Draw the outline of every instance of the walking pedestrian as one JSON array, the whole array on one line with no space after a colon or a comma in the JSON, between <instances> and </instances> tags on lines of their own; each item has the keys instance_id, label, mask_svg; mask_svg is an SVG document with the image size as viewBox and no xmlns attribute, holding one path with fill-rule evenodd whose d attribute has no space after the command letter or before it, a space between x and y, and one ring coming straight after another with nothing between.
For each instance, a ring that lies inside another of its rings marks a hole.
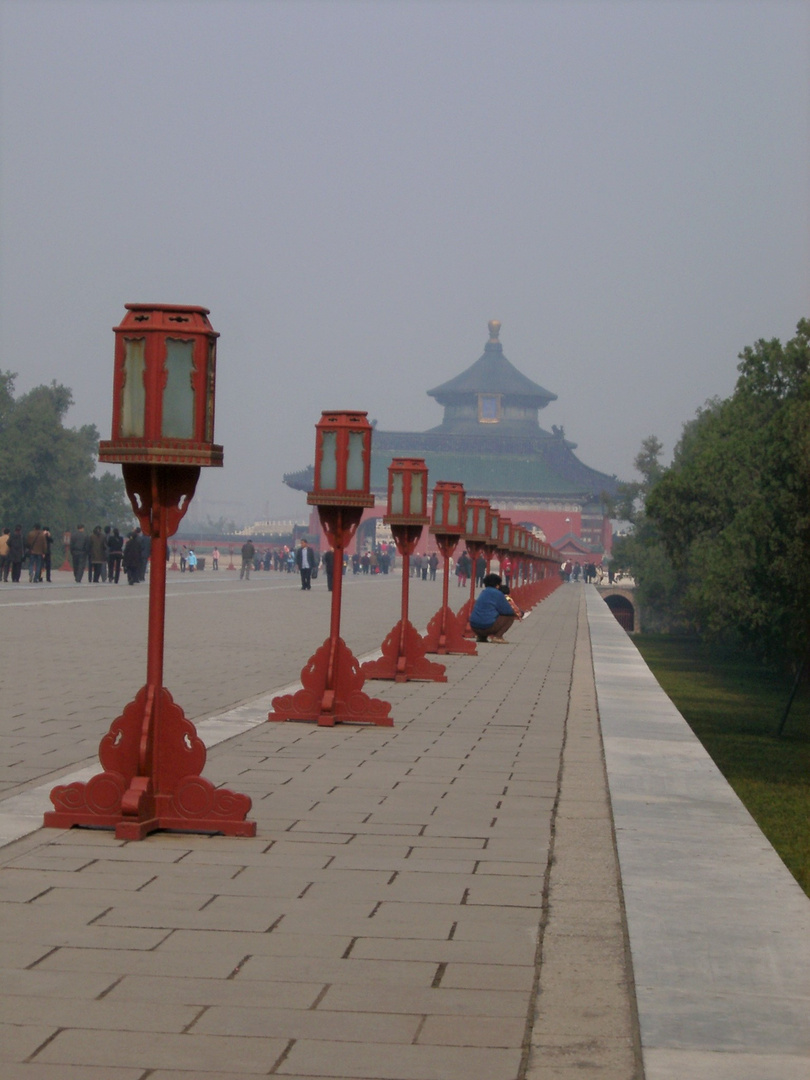
<instances>
[{"instance_id":1,"label":"walking pedestrian","mask_svg":"<svg viewBox=\"0 0 810 1080\"><path fill-rule=\"evenodd\" d=\"M11 534L8 545L8 549L12 583L19 583L21 575L22 565L25 553L24 538L22 531L22 526L18 523Z\"/></svg>"},{"instance_id":2,"label":"walking pedestrian","mask_svg":"<svg viewBox=\"0 0 810 1080\"><path fill-rule=\"evenodd\" d=\"M52 583L51 575L52 563L52 554L53 536L48 525L42 527L45 536L46 544L46 549L43 561L43 567L45 574L45 579L46 583Z\"/></svg>"},{"instance_id":3,"label":"walking pedestrian","mask_svg":"<svg viewBox=\"0 0 810 1080\"><path fill-rule=\"evenodd\" d=\"M247 540L242 546L241 550L242 562L240 573L240 579L249 580L250 575L250 571L253 565L253 561L255 554L255 547L251 540Z\"/></svg>"},{"instance_id":4,"label":"walking pedestrian","mask_svg":"<svg viewBox=\"0 0 810 1080\"><path fill-rule=\"evenodd\" d=\"M108 541L108 582L118 584L119 582L122 562L124 542L117 527L114 527Z\"/></svg>"},{"instance_id":5,"label":"walking pedestrian","mask_svg":"<svg viewBox=\"0 0 810 1080\"><path fill-rule=\"evenodd\" d=\"M100 583L102 580L102 568L106 561L107 552L107 548L104 536L100 525L96 525L89 539L89 558L90 562L88 579L94 583Z\"/></svg>"},{"instance_id":6,"label":"walking pedestrian","mask_svg":"<svg viewBox=\"0 0 810 1080\"><path fill-rule=\"evenodd\" d=\"M140 544L138 536L138 529L129 534L123 549L122 560L123 568L127 576L128 584L131 585L137 584L140 580L141 558L141 553Z\"/></svg>"},{"instance_id":7,"label":"walking pedestrian","mask_svg":"<svg viewBox=\"0 0 810 1080\"><path fill-rule=\"evenodd\" d=\"M73 567L74 578L77 583L81 583L87 562L88 548L88 539L84 525L80 523L75 530L70 536L69 547L71 559Z\"/></svg>"},{"instance_id":8,"label":"walking pedestrian","mask_svg":"<svg viewBox=\"0 0 810 1080\"><path fill-rule=\"evenodd\" d=\"M7 582L10 570L9 542L10 536L10 528L4 528L0 537L0 580Z\"/></svg>"},{"instance_id":9,"label":"walking pedestrian","mask_svg":"<svg viewBox=\"0 0 810 1080\"><path fill-rule=\"evenodd\" d=\"M302 538L300 545L295 553L295 562L300 572L301 582L301 589L306 591L311 589L311 580L312 572L315 566L315 553L308 545L306 539Z\"/></svg>"},{"instance_id":10,"label":"walking pedestrian","mask_svg":"<svg viewBox=\"0 0 810 1080\"><path fill-rule=\"evenodd\" d=\"M47 548L47 542L41 526L38 522L27 535L25 545L29 553L29 583L37 583L41 581L43 563Z\"/></svg>"}]
</instances>

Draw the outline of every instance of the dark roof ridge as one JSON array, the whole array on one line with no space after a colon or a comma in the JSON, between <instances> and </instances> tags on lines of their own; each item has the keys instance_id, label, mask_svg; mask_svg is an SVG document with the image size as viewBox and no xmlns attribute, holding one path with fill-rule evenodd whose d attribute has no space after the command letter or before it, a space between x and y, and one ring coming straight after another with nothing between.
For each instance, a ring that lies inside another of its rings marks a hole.
<instances>
[{"instance_id":1,"label":"dark roof ridge","mask_svg":"<svg viewBox=\"0 0 810 1080\"><path fill-rule=\"evenodd\" d=\"M442 404L445 398L484 393L495 393L531 399L542 407L558 396L531 380L516 368L503 353L503 348L499 339L500 323L493 320L489 323L490 337L480 358L456 377L426 392Z\"/></svg>"}]
</instances>

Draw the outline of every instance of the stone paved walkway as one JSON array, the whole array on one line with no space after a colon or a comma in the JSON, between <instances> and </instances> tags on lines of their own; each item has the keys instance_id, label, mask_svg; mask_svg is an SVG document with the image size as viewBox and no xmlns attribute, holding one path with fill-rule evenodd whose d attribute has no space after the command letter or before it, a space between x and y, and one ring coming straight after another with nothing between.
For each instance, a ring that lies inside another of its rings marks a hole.
<instances>
[{"instance_id":1,"label":"stone paved walkway","mask_svg":"<svg viewBox=\"0 0 810 1080\"><path fill-rule=\"evenodd\" d=\"M394 728L264 723L272 694L290 686L328 628L329 597L322 583L303 595L291 576L268 574L244 584L226 574L169 577L166 683L210 746L205 776L253 798L256 839L157 834L141 842L119 842L107 831L38 829L52 783L96 768L97 741L144 680L146 595L129 587L57 585L0 590L5 636L0 662L0 851L0 1074L4 1080L162 1080L197 1077L219 1080L275 1075L300 1080L568 1080L630 1080L802 1080L810 1056L798 1034L781 1056L768 1037L727 1026L722 1046L681 1007L669 1025L660 1022L695 981L693 1011L715 1016L713 1000L747 961L736 944L730 959L717 944L711 977L696 979L711 928L684 925L683 911L661 903L656 881L666 879L673 862L646 849L635 771L636 721L646 734L647 769L662 792L674 781L655 745L662 716L670 745L684 737L640 671L638 654L591 589L562 586L510 632L510 646L480 646L478 658L447 657L447 683L368 683L373 694L391 700ZM342 634L357 656L372 653L399 616L400 579L347 579ZM801 944L788 927L781 952L772 941L749 994L777 1005L791 1031L810 997L800 966ZM758 896L771 880L800 934L808 911L768 858L758 860ZM686 841L702 844L703 788L693 815L688 775L677 796L687 835L664 835L674 852ZM718 898L715 881L696 873L678 902L735 908L734 889ZM423 627L440 602L439 583L412 583L411 621ZM746 860L748 847L718 857ZM601 733L609 720L607 769ZM31 641L42 658L32 666Z\"/></svg>"},{"instance_id":2,"label":"stone paved walkway","mask_svg":"<svg viewBox=\"0 0 810 1080\"><path fill-rule=\"evenodd\" d=\"M447 658L448 683L369 684L393 703L394 729L262 723L211 750L205 775L253 797L259 836L251 840L165 834L126 844L103 832L40 830L3 848L3 1077L244 1077L256 1075L462 1080L570 1076L582 1054L600 1058L596 1037L606 1041L600 1076L631 1077L634 1051L614 865L611 915L602 907L602 884L563 920L554 905L572 883L550 869L551 851L574 874L576 859L556 824L600 818L612 852L588 653L579 652L577 720L592 729L567 743L566 769L578 758L603 781L559 799L576 642L587 641L581 593L560 589L513 632L513 645L483 647L478 658ZM92 593L78 587L33 600L31 590L7 600L7 613L30 636L48 601L48 647L59 650L61 679L50 668L35 694L16 680L12 739L19 761L7 760L6 790L10 797L82 759L135 688L146 599L109 588ZM328 596L302 596L288 579L269 576L240 589L239 582L171 582L167 684L192 716L213 714L272 684L288 685L323 632ZM357 653L378 643L398 616L399 582L348 581L344 634ZM568 993L567 946L581 959L602 948L608 929L614 966L594 999L602 1024L591 1024L584 985ZM419 582L413 588L413 617L423 625L438 603L438 588ZM562 1028L534 1023L535 1008L544 995L568 1016ZM277 626L295 626L294 641L281 639ZM553 949L540 984L538 960ZM614 1019L621 1016L628 1030L617 1037ZM215 620L197 621L205 609L217 611Z\"/></svg>"}]
</instances>

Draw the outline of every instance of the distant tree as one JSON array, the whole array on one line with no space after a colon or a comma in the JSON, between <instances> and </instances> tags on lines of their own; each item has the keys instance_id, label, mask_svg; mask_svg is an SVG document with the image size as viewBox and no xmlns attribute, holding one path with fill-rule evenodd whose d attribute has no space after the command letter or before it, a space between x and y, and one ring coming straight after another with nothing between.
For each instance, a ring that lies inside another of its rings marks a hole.
<instances>
[{"instance_id":1,"label":"distant tree","mask_svg":"<svg viewBox=\"0 0 810 1080\"><path fill-rule=\"evenodd\" d=\"M50 526L55 536L82 521L90 525L110 523L127 527L133 518L122 480L109 473L95 474L99 439L97 429L90 424L77 429L64 427L64 418L73 402L71 390L55 382L37 387L19 397L14 397L15 373L0 371L0 525L12 527L18 523L26 530L35 522Z\"/></svg>"},{"instance_id":2,"label":"distant tree","mask_svg":"<svg viewBox=\"0 0 810 1080\"><path fill-rule=\"evenodd\" d=\"M663 443L652 434L644 440L640 451L633 462L641 480L620 484L618 497L611 509L615 515L631 523L630 531L614 540L612 556L614 568L632 574L636 584L638 601L644 612L647 628L663 629L684 628L681 600L684 588L683 576L677 572L663 545L658 527L646 514L647 499L667 470L662 463Z\"/></svg>"},{"instance_id":3,"label":"distant tree","mask_svg":"<svg viewBox=\"0 0 810 1080\"><path fill-rule=\"evenodd\" d=\"M739 378L730 399L710 401L684 429L671 466L654 485L646 500L645 513L654 526L675 574L685 581L682 610L705 635L742 645L764 657L796 660L807 655L810 644L810 575L806 572L810 555L810 321L799 322L796 336L784 346L777 339L760 341L740 353Z\"/></svg>"}]
</instances>

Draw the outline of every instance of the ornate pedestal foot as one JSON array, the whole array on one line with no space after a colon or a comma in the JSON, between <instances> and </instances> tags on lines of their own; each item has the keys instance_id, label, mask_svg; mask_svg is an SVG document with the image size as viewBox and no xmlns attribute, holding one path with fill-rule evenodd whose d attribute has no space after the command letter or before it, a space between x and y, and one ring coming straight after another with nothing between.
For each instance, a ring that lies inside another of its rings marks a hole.
<instances>
[{"instance_id":1,"label":"ornate pedestal foot","mask_svg":"<svg viewBox=\"0 0 810 1080\"><path fill-rule=\"evenodd\" d=\"M393 727L390 703L369 696L362 691L365 680L358 661L341 638L337 639L330 665L332 638L328 638L310 659L301 672L302 689L293 694L279 696L273 699L273 709L268 716L269 721L294 720L316 722L322 726L332 726L336 723L366 723ZM330 681L334 682L331 688L326 684Z\"/></svg>"},{"instance_id":2,"label":"ornate pedestal foot","mask_svg":"<svg viewBox=\"0 0 810 1080\"><path fill-rule=\"evenodd\" d=\"M444 665L428 660L425 655L426 650L424 641L410 622L400 620L389 633L382 645L382 657L376 660L368 661L362 665L361 670L367 678L391 680L402 682L413 680L447 682Z\"/></svg>"},{"instance_id":3,"label":"ornate pedestal foot","mask_svg":"<svg viewBox=\"0 0 810 1080\"><path fill-rule=\"evenodd\" d=\"M114 828L119 839L140 839L158 829L219 833L234 836L255 836L256 823L244 820L252 805L248 796L217 788L200 775L207 753L193 726L165 688L156 694L153 688L143 687L101 741L99 755L104 770L85 783L57 786L49 794L55 810L45 813L44 826L53 827L91 826ZM158 747L154 742L155 726L161 733Z\"/></svg>"},{"instance_id":4,"label":"ornate pedestal foot","mask_svg":"<svg viewBox=\"0 0 810 1080\"><path fill-rule=\"evenodd\" d=\"M478 654L475 642L464 637L464 631L467 624L466 616L461 620L458 614L448 608L445 613L442 608L431 618L423 639L426 653L435 653L440 655L453 654L474 656ZM442 629L443 615L444 614L444 632Z\"/></svg>"}]
</instances>

